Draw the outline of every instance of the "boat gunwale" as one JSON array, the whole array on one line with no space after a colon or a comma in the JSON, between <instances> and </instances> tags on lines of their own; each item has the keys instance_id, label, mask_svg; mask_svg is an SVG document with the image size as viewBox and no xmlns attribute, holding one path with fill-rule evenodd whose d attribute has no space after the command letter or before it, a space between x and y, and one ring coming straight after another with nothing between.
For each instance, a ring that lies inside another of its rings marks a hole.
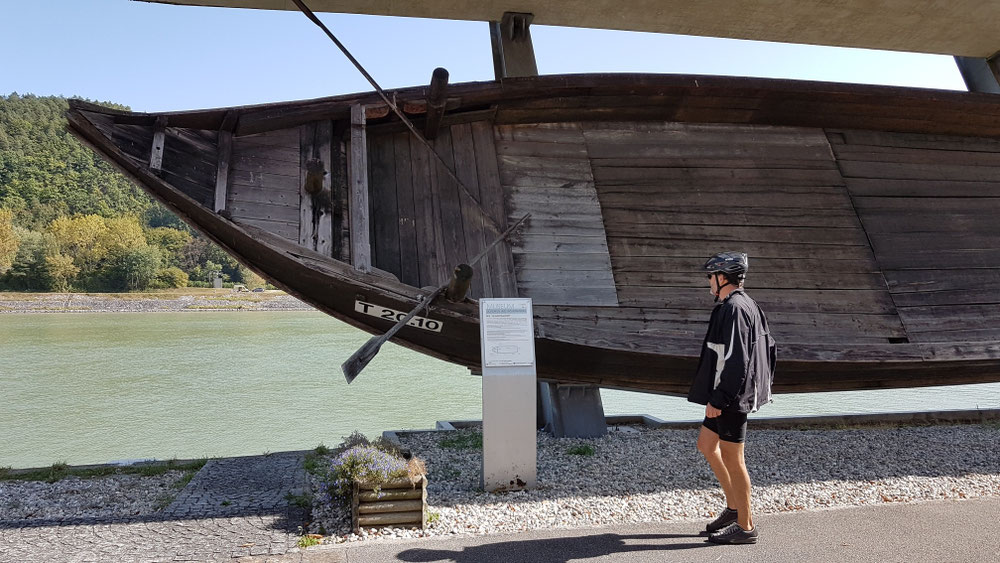
<instances>
[{"instance_id":1,"label":"boat gunwale","mask_svg":"<svg viewBox=\"0 0 1000 563\"><path fill-rule=\"evenodd\" d=\"M557 97L612 95L680 96L685 99L738 96L765 101L778 101L785 96L809 96L809 102L850 103L883 106L914 122L914 126L897 130L918 133L926 128L915 126L922 121L937 125L941 120L924 118L916 113L930 109L961 113L978 121L945 134L1000 138L1000 98L995 94L924 88L766 78L704 75L675 75L628 73L590 73L508 78L498 81L479 81L449 84L447 94L450 114L473 108ZM228 112L235 112L240 118L233 134L238 137L291 127L319 119L349 118L350 106L359 104L372 108L388 109L383 100L374 92L362 92L310 99L205 109L159 112L134 112L115 109L77 99L70 99L71 108L112 115L119 124L152 125L158 117L166 117L170 126L212 130L219 130ZM386 91L396 97L397 106L425 103L430 86L413 86ZM797 118L792 112L784 114L778 109L770 108L765 117L783 127L790 124L781 117ZM855 126L811 124L803 126L866 129L863 125ZM916 104L916 108L907 111L907 103ZM870 130L887 131L884 127L871 127ZM769 123L754 121L746 124L765 125ZM700 118L695 122L711 122ZM411 117L421 115L417 110Z\"/></svg>"}]
</instances>

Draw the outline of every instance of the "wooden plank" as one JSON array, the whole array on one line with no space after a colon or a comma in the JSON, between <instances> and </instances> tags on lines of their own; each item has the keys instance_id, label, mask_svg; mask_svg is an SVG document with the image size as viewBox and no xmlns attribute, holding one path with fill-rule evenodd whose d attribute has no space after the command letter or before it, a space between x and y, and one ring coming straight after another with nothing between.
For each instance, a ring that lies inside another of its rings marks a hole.
<instances>
[{"instance_id":1,"label":"wooden plank","mask_svg":"<svg viewBox=\"0 0 1000 563\"><path fill-rule=\"evenodd\" d=\"M541 234L537 235L527 233L513 239L511 242L514 252L578 252L591 253L607 251L608 245L603 236L582 236Z\"/></svg>"},{"instance_id":2,"label":"wooden plank","mask_svg":"<svg viewBox=\"0 0 1000 563\"><path fill-rule=\"evenodd\" d=\"M426 148L414 137L409 138L414 194L414 204L416 215L416 230L419 255L418 267L421 287L438 286L446 282L448 278L442 277L442 271L448 267L443 264L445 259L440 226L440 211L435 203L435 183L432 179L431 156Z\"/></svg>"},{"instance_id":3,"label":"wooden plank","mask_svg":"<svg viewBox=\"0 0 1000 563\"><path fill-rule=\"evenodd\" d=\"M896 271L890 270L885 272L885 276L889 289L893 294L949 291L956 290L978 290L984 287L996 287L1000 282L1000 268L981 268L938 270L934 268L933 256L923 266L927 269L902 270Z\"/></svg>"},{"instance_id":4,"label":"wooden plank","mask_svg":"<svg viewBox=\"0 0 1000 563\"><path fill-rule=\"evenodd\" d=\"M289 241L297 244L298 236L298 229L297 222L276 221L272 221L264 219L243 217L236 220L237 223L241 223L256 227L268 232L272 233Z\"/></svg>"},{"instance_id":5,"label":"wooden plank","mask_svg":"<svg viewBox=\"0 0 1000 563\"><path fill-rule=\"evenodd\" d=\"M835 152L838 160L845 161L858 161L892 163L921 164L937 163L941 164L963 166L979 166L996 167L1000 166L1000 151L994 152L986 152L928 149L920 149L871 145L837 145Z\"/></svg>"},{"instance_id":6,"label":"wooden plank","mask_svg":"<svg viewBox=\"0 0 1000 563\"><path fill-rule=\"evenodd\" d=\"M487 215L503 228L508 225L503 188L501 184L494 137L495 133L492 123L479 121L471 124L472 134L475 147L477 172L483 208ZM493 297L517 297L517 291L513 260L509 243L505 241L498 244L486 259L490 266ZM491 242L494 235L487 228L483 230Z\"/></svg>"},{"instance_id":7,"label":"wooden plank","mask_svg":"<svg viewBox=\"0 0 1000 563\"><path fill-rule=\"evenodd\" d=\"M574 253L558 252L521 252L513 255L514 271L531 270L561 270L565 271L586 270L607 270L611 268L611 260L606 252L594 252L590 253L578 252ZM699 267L705 260L701 260L698 264Z\"/></svg>"},{"instance_id":8,"label":"wooden plank","mask_svg":"<svg viewBox=\"0 0 1000 563\"><path fill-rule=\"evenodd\" d=\"M333 152L333 124L325 120L300 126L299 199L299 243L307 248L315 250L327 256L332 255L333 247L333 176L332 172ZM305 190L309 175L308 165L309 161L319 161L322 169L320 192L314 195Z\"/></svg>"},{"instance_id":9,"label":"wooden plank","mask_svg":"<svg viewBox=\"0 0 1000 563\"><path fill-rule=\"evenodd\" d=\"M610 225L630 221L634 224L671 224L733 226L836 227L851 227L860 228L861 224L855 211L848 208L829 210L772 208L731 208L715 206L689 206L679 210L667 209L648 209L640 199L628 204L611 205L607 202L602 202L604 220Z\"/></svg>"},{"instance_id":10,"label":"wooden plank","mask_svg":"<svg viewBox=\"0 0 1000 563\"><path fill-rule=\"evenodd\" d=\"M230 212L234 218L245 218L264 219L274 221L280 221L295 225L296 232L298 232L299 218L299 210L297 206L293 207L234 200L230 200L229 205Z\"/></svg>"},{"instance_id":11,"label":"wooden plank","mask_svg":"<svg viewBox=\"0 0 1000 563\"><path fill-rule=\"evenodd\" d=\"M348 173L350 189L350 199L349 203L350 217L351 263L355 268L364 272L370 272L372 265L369 232L369 203L367 150L364 105L352 105L351 112L350 155Z\"/></svg>"},{"instance_id":12,"label":"wooden plank","mask_svg":"<svg viewBox=\"0 0 1000 563\"><path fill-rule=\"evenodd\" d=\"M496 154L509 157L537 157L583 159L588 157L588 150L585 144L579 143L545 142L529 141L501 141L496 144Z\"/></svg>"},{"instance_id":13,"label":"wooden plank","mask_svg":"<svg viewBox=\"0 0 1000 563\"><path fill-rule=\"evenodd\" d=\"M592 179L590 164L586 159L572 158L557 158L498 155L498 162L500 166L501 180L504 185L510 184L509 179L518 176L527 176L543 178L556 178L574 181L587 181Z\"/></svg>"},{"instance_id":14,"label":"wooden plank","mask_svg":"<svg viewBox=\"0 0 1000 563\"><path fill-rule=\"evenodd\" d=\"M795 198L784 194L762 193L746 193L734 188L726 198L727 205L734 207L778 207L786 209L830 209L839 210L852 209L850 200L846 195L832 194L815 194L805 193ZM647 207L652 210L702 208L711 197L692 189L690 193L680 193L662 198L647 198ZM634 204L637 197L642 197L643 192L637 190L615 191L611 188L600 186L601 206L621 207Z\"/></svg>"},{"instance_id":15,"label":"wooden plank","mask_svg":"<svg viewBox=\"0 0 1000 563\"><path fill-rule=\"evenodd\" d=\"M332 229L333 233L332 257L344 262L350 262L350 250L351 246L349 202L350 198L350 185L347 172L349 166L348 161L348 144L345 140L345 133L350 126L348 121L339 121L333 123L333 128L331 152L331 185L333 204Z\"/></svg>"},{"instance_id":16,"label":"wooden plank","mask_svg":"<svg viewBox=\"0 0 1000 563\"><path fill-rule=\"evenodd\" d=\"M748 281L752 281L754 287L765 289L885 289L885 281L880 273L860 273L850 274L834 271L830 268L807 273L757 272L748 273ZM705 286L705 278L696 270L684 271L652 271L634 272L615 270L615 280L620 288L624 286L677 287Z\"/></svg>"},{"instance_id":17,"label":"wooden plank","mask_svg":"<svg viewBox=\"0 0 1000 563\"><path fill-rule=\"evenodd\" d=\"M371 217L374 228L375 237L373 241L374 266L400 276L401 269L400 258L400 246L399 215L396 186L396 170L393 141L393 137L388 135L368 138L370 188L373 212Z\"/></svg>"},{"instance_id":18,"label":"wooden plank","mask_svg":"<svg viewBox=\"0 0 1000 563\"><path fill-rule=\"evenodd\" d=\"M846 144L939 150L948 150L968 152L978 151L985 152L1000 152L1000 140L987 137L977 137L950 135L941 135L922 133L905 133L871 130L844 130L828 129L827 134L838 134L844 138ZM835 149L839 148L834 144Z\"/></svg>"},{"instance_id":19,"label":"wooden plank","mask_svg":"<svg viewBox=\"0 0 1000 563\"><path fill-rule=\"evenodd\" d=\"M299 177L294 177L242 170L230 169L230 182L235 186L237 185L263 192L272 193L281 193L285 195L298 197L299 193Z\"/></svg>"},{"instance_id":20,"label":"wooden plank","mask_svg":"<svg viewBox=\"0 0 1000 563\"><path fill-rule=\"evenodd\" d=\"M400 280L404 283L415 286L420 287L419 261L420 257L416 228L418 221L415 208L414 187L414 179L412 175L412 161L410 153L409 133L396 133L392 138L395 168L394 172L395 178L398 214L400 254Z\"/></svg>"},{"instance_id":21,"label":"wooden plank","mask_svg":"<svg viewBox=\"0 0 1000 563\"><path fill-rule=\"evenodd\" d=\"M439 210L444 254L443 268L438 272L443 280L450 279L452 271L457 265L466 261L468 254L465 242L462 208L462 201L458 186L439 162L432 159L432 188L436 197L436 206ZM434 144L434 149L441 157L446 165L454 169L455 164L451 129L442 132Z\"/></svg>"},{"instance_id":22,"label":"wooden plank","mask_svg":"<svg viewBox=\"0 0 1000 563\"><path fill-rule=\"evenodd\" d=\"M935 210L932 201L926 201L926 208L921 211L894 211L860 212L869 233L873 235L888 233L910 233L922 235L932 234L961 235L991 235L997 232L997 216L1000 211L1000 206L987 204L978 209L969 209L967 213L950 213L943 210Z\"/></svg>"},{"instance_id":23,"label":"wooden plank","mask_svg":"<svg viewBox=\"0 0 1000 563\"><path fill-rule=\"evenodd\" d=\"M316 178L309 179L308 161L315 159L321 160L315 141L317 122L311 122L299 126L299 140L298 149L295 153L295 160L299 168L299 175L296 189L298 193L299 223L299 244L311 250L315 250L316 241L313 237L314 233L313 210L313 199L306 189L307 182L316 182ZM327 174L325 173L321 184L325 183ZM316 154L314 155L314 147L317 148ZM324 172L327 166L324 164Z\"/></svg>"},{"instance_id":24,"label":"wooden plank","mask_svg":"<svg viewBox=\"0 0 1000 563\"><path fill-rule=\"evenodd\" d=\"M1000 244L1000 234L954 233L874 233L871 238L873 248L877 256L886 255L895 252L913 252L919 250L926 252L997 249ZM925 258L924 263L929 263Z\"/></svg>"},{"instance_id":25,"label":"wooden plank","mask_svg":"<svg viewBox=\"0 0 1000 563\"><path fill-rule=\"evenodd\" d=\"M158 172L161 168L166 135L165 131L167 124L167 118L164 116L158 116L153 129L153 138L150 151L149 162L149 168Z\"/></svg>"},{"instance_id":26,"label":"wooden plank","mask_svg":"<svg viewBox=\"0 0 1000 563\"><path fill-rule=\"evenodd\" d=\"M636 241L626 237L616 237L609 235L606 240L612 259L639 256L653 257L658 256L685 256L698 257L703 260L719 251L719 245L717 241L698 238L679 240L662 240L652 239ZM807 243L779 243L754 242L738 244L742 250L755 258L813 258L823 256L829 259L864 259L871 256L871 250L864 247L829 245L818 245Z\"/></svg>"},{"instance_id":27,"label":"wooden plank","mask_svg":"<svg viewBox=\"0 0 1000 563\"><path fill-rule=\"evenodd\" d=\"M895 307L886 290L778 290L758 289L751 285L746 291L769 313L799 312L797 313L895 314ZM634 286L624 286L619 289L619 300L622 305L667 308L689 308L691 303L704 302L708 293L706 288L665 288Z\"/></svg>"},{"instance_id":28,"label":"wooden plank","mask_svg":"<svg viewBox=\"0 0 1000 563\"><path fill-rule=\"evenodd\" d=\"M838 170L814 170L767 168L736 168L730 169L634 167L627 168L611 167L595 167L593 173L594 180L599 184L614 182L630 185L641 185L645 183L666 181L679 182L691 181L695 182L726 183L733 185L748 186L752 185L777 187L782 186L800 187L805 186L843 186L844 182Z\"/></svg>"},{"instance_id":29,"label":"wooden plank","mask_svg":"<svg viewBox=\"0 0 1000 563\"><path fill-rule=\"evenodd\" d=\"M460 192L457 194L460 205L462 231L460 235L465 244L465 258L461 261L466 264L488 244L492 237L487 238L485 222L486 218L478 211L483 208L479 184L475 148L470 124L451 125L452 152L454 157L454 170L456 175L468 190L468 196ZM475 272L470 289L470 297L476 299L483 297L493 297L492 288L487 282L493 277L488 260L481 260L474 268Z\"/></svg>"},{"instance_id":30,"label":"wooden plank","mask_svg":"<svg viewBox=\"0 0 1000 563\"><path fill-rule=\"evenodd\" d=\"M395 525L409 524L417 527L421 526L422 514L420 510L411 512L387 513L359 515L357 519L358 524L362 527L377 527Z\"/></svg>"},{"instance_id":31,"label":"wooden plank","mask_svg":"<svg viewBox=\"0 0 1000 563\"><path fill-rule=\"evenodd\" d=\"M829 143L825 134L821 129L755 125L708 123L606 121L580 123L587 146L602 144L681 144L697 150L706 145L739 146L746 147L761 146L780 147L828 147ZM831 158L831 153L827 150L824 158Z\"/></svg>"},{"instance_id":32,"label":"wooden plank","mask_svg":"<svg viewBox=\"0 0 1000 563\"><path fill-rule=\"evenodd\" d=\"M652 156L640 157L627 157L592 158L591 165L596 168L689 169L748 170L758 169L769 170L825 170L830 171L837 170L836 163L832 160L780 158L740 158L734 157L724 158L706 158L702 156L673 158Z\"/></svg>"},{"instance_id":33,"label":"wooden plank","mask_svg":"<svg viewBox=\"0 0 1000 563\"><path fill-rule=\"evenodd\" d=\"M868 239L861 228L788 227L775 227L730 226L721 232L714 226L696 225L609 223L607 229L608 236L625 237L635 240L658 239L671 239L710 238L720 241L768 242L806 242L817 245L868 246Z\"/></svg>"},{"instance_id":34,"label":"wooden plank","mask_svg":"<svg viewBox=\"0 0 1000 563\"><path fill-rule=\"evenodd\" d=\"M227 198L230 206L233 201L265 204L295 208L299 208L299 194L285 190L273 190L261 189L257 186L247 186L233 183L229 188Z\"/></svg>"},{"instance_id":35,"label":"wooden plank","mask_svg":"<svg viewBox=\"0 0 1000 563\"><path fill-rule=\"evenodd\" d=\"M421 499L422 493L422 488L415 488L413 489L403 489L381 490L377 493L373 491L360 491L358 495L358 499L363 502L384 501L399 501L406 500Z\"/></svg>"},{"instance_id":36,"label":"wooden plank","mask_svg":"<svg viewBox=\"0 0 1000 563\"><path fill-rule=\"evenodd\" d=\"M300 132L297 126L288 128L278 129L250 135L241 135L236 138L237 144L250 144L268 146L286 147L291 150L296 150L300 141Z\"/></svg>"},{"instance_id":37,"label":"wooden plank","mask_svg":"<svg viewBox=\"0 0 1000 563\"><path fill-rule=\"evenodd\" d=\"M925 180L873 179L851 178L845 180L850 193L859 196L876 196L897 197L902 196L915 198L938 197L1000 197L1000 182L996 181L980 182L940 180Z\"/></svg>"},{"instance_id":38,"label":"wooden plank","mask_svg":"<svg viewBox=\"0 0 1000 563\"><path fill-rule=\"evenodd\" d=\"M162 168L159 174L159 177L176 189L198 202L207 208L211 208L214 203L214 191L207 181L201 180L196 181L184 175L176 174L168 168Z\"/></svg>"},{"instance_id":39,"label":"wooden plank","mask_svg":"<svg viewBox=\"0 0 1000 563\"><path fill-rule=\"evenodd\" d=\"M242 156L265 158L276 161L291 164L298 166L300 163L300 152L301 148L298 143L294 147L282 145L261 145L244 142L243 139L238 137L234 139L234 152ZM309 127L318 122L310 122L299 127Z\"/></svg>"},{"instance_id":40,"label":"wooden plank","mask_svg":"<svg viewBox=\"0 0 1000 563\"><path fill-rule=\"evenodd\" d=\"M518 290L520 297L531 298L537 304L563 305L569 302L576 305L599 305L612 301L617 302L618 298L613 288L600 287L539 286L531 284L522 284L518 283Z\"/></svg>"},{"instance_id":41,"label":"wooden plank","mask_svg":"<svg viewBox=\"0 0 1000 563\"><path fill-rule=\"evenodd\" d=\"M217 213L226 209L229 185L231 181L229 172L230 160L232 156L233 136L232 132L235 127L238 115L235 111L230 110L226 116L218 134L218 150L214 209Z\"/></svg>"},{"instance_id":42,"label":"wooden plank","mask_svg":"<svg viewBox=\"0 0 1000 563\"><path fill-rule=\"evenodd\" d=\"M997 250L993 248L986 248L982 249L964 249L938 250L934 252L934 267L939 270L969 268L976 267L991 268L997 265ZM894 270L923 269L927 267L926 261L929 254L921 249L911 248L906 250L895 250L891 253L879 255L879 262L882 268L887 271Z\"/></svg>"},{"instance_id":43,"label":"wooden plank","mask_svg":"<svg viewBox=\"0 0 1000 563\"><path fill-rule=\"evenodd\" d=\"M852 177L874 179L905 179L988 182L997 180L997 172L995 168L984 166L954 165L938 163L921 164L907 163L875 162L840 160L839 165L844 177Z\"/></svg>"},{"instance_id":44,"label":"wooden plank","mask_svg":"<svg viewBox=\"0 0 1000 563\"><path fill-rule=\"evenodd\" d=\"M383 501L364 503L359 506L359 514L375 514L391 512L411 512L415 511L419 512L422 508L423 502L419 499L413 500Z\"/></svg>"},{"instance_id":45,"label":"wooden plank","mask_svg":"<svg viewBox=\"0 0 1000 563\"><path fill-rule=\"evenodd\" d=\"M760 273L783 274L781 273L797 274L815 273L825 275L829 272L840 274L870 274L882 272L870 253L867 258L839 259L829 259L825 257L797 258L772 258L751 256L749 274L753 279ZM675 272L698 273L708 256L667 256L647 257L633 256L615 263L615 272ZM558 258L553 256L553 260Z\"/></svg>"},{"instance_id":46,"label":"wooden plank","mask_svg":"<svg viewBox=\"0 0 1000 563\"><path fill-rule=\"evenodd\" d=\"M245 154L234 148L230 169L259 173L284 176L298 180L300 168L298 163L292 163L271 159L257 155Z\"/></svg>"}]
</instances>

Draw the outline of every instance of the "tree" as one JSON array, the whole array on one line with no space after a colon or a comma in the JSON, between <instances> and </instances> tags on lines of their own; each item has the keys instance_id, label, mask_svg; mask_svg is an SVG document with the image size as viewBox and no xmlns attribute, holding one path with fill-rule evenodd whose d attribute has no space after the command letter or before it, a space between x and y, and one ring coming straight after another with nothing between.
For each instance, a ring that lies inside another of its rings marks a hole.
<instances>
[{"instance_id":1,"label":"tree","mask_svg":"<svg viewBox=\"0 0 1000 563\"><path fill-rule=\"evenodd\" d=\"M239 269L242 281L248 288L265 287L266 282L263 278L248 268L241 265Z\"/></svg>"},{"instance_id":2,"label":"tree","mask_svg":"<svg viewBox=\"0 0 1000 563\"><path fill-rule=\"evenodd\" d=\"M157 284L166 288L180 288L187 287L189 280L188 275L180 269L176 267L170 267L159 270L156 277Z\"/></svg>"},{"instance_id":3,"label":"tree","mask_svg":"<svg viewBox=\"0 0 1000 563\"><path fill-rule=\"evenodd\" d=\"M104 219L105 226L104 237L101 242L108 252L114 252L135 249L147 246L147 241L139 220L133 216Z\"/></svg>"},{"instance_id":4,"label":"tree","mask_svg":"<svg viewBox=\"0 0 1000 563\"><path fill-rule=\"evenodd\" d=\"M146 233L146 238L149 244L160 248L164 259L164 262L171 265L178 265L186 247L188 246L192 239L191 233L169 227L156 227L149 229Z\"/></svg>"},{"instance_id":5,"label":"tree","mask_svg":"<svg viewBox=\"0 0 1000 563\"><path fill-rule=\"evenodd\" d=\"M50 223L47 230L53 236L58 248L59 252L71 257L78 268L86 272L96 269L98 263L107 255L108 249L107 244L110 238L107 232L107 227L103 218L96 215L88 215L72 217L59 217Z\"/></svg>"},{"instance_id":6,"label":"tree","mask_svg":"<svg viewBox=\"0 0 1000 563\"><path fill-rule=\"evenodd\" d=\"M14 229L13 222L13 214L10 210L4 209L0 209L0 274L4 274L12 265L16 257L20 243L20 239Z\"/></svg>"},{"instance_id":7,"label":"tree","mask_svg":"<svg viewBox=\"0 0 1000 563\"><path fill-rule=\"evenodd\" d=\"M46 269L46 256L55 252L55 243L50 237L42 233L14 226L14 231L20 242L18 251L9 270L0 279L5 287L17 290L49 290L51 282Z\"/></svg>"},{"instance_id":8,"label":"tree","mask_svg":"<svg viewBox=\"0 0 1000 563\"><path fill-rule=\"evenodd\" d=\"M70 291L72 282L79 272L79 268L75 265L72 257L58 253L45 256L44 263L46 276L49 282L48 285L50 289L61 292Z\"/></svg>"},{"instance_id":9,"label":"tree","mask_svg":"<svg viewBox=\"0 0 1000 563\"><path fill-rule=\"evenodd\" d=\"M156 278L160 268L161 260L158 248L149 246L145 246L129 249L120 249L111 254L108 260L109 264L105 271L105 276L108 287L115 290L138 291L147 289Z\"/></svg>"}]
</instances>

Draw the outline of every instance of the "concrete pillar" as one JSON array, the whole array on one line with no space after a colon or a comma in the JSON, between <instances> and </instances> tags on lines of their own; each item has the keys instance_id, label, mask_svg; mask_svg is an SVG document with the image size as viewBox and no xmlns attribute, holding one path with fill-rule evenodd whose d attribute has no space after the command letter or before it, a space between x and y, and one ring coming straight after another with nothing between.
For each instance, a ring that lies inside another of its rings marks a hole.
<instances>
[{"instance_id":1,"label":"concrete pillar","mask_svg":"<svg viewBox=\"0 0 1000 563\"><path fill-rule=\"evenodd\" d=\"M590 385L542 383L540 391L544 396L541 401L546 422L546 429L555 437L591 438L604 436L608 431L599 387Z\"/></svg>"},{"instance_id":2,"label":"concrete pillar","mask_svg":"<svg viewBox=\"0 0 1000 563\"><path fill-rule=\"evenodd\" d=\"M538 72L529 28L534 15L528 13L517 13L505 12L501 21L490 21L490 28L496 81L509 77L537 76Z\"/></svg>"},{"instance_id":3,"label":"concrete pillar","mask_svg":"<svg viewBox=\"0 0 1000 563\"><path fill-rule=\"evenodd\" d=\"M1000 94L1000 72L997 57L991 59L955 56L957 66L970 92L974 92Z\"/></svg>"}]
</instances>

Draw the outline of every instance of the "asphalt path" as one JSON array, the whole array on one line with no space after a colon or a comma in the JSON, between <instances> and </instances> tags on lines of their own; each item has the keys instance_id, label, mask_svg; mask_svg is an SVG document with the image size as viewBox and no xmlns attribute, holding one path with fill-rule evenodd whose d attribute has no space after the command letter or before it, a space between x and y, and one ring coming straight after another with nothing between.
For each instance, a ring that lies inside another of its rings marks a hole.
<instances>
[{"instance_id":1,"label":"asphalt path","mask_svg":"<svg viewBox=\"0 0 1000 563\"><path fill-rule=\"evenodd\" d=\"M805 512L794 512L760 516L756 523L761 534L758 545L722 546L707 543L697 533L701 526L694 523L654 523L591 529L551 530L505 535L471 536L415 540L388 540L361 545L319 546L295 553L250 560L280 563L320 563L444 562L467 563L561 563L574 561L642 563L732 561L783 563L818 561L890 563L897 562L1000 562L1000 495L986 498L894 504Z\"/></svg>"}]
</instances>

